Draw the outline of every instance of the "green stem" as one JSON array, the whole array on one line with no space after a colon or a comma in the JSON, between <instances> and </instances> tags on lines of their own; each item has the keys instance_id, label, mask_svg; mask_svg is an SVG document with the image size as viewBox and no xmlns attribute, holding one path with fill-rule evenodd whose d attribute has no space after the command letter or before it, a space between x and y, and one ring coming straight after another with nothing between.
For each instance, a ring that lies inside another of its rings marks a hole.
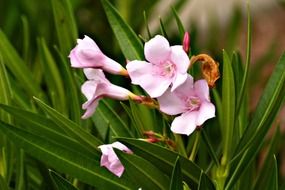
<instances>
[{"instance_id":1,"label":"green stem","mask_svg":"<svg viewBox=\"0 0 285 190\"><path fill-rule=\"evenodd\" d=\"M200 130L197 130L195 138L195 140L191 154L189 158L189 160L194 161L197 153L200 141L200 134L201 134Z\"/></svg>"}]
</instances>

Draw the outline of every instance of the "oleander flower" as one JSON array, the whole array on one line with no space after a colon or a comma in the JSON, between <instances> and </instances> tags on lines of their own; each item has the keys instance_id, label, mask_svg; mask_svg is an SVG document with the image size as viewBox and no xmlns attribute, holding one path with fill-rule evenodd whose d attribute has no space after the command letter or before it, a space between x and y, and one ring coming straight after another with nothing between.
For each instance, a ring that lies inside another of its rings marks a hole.
<instances>
[{"instance_id":1,"label":"oleander flower","mask_svg":"<svg viewBox=\"0 0 285 190\"><path fill-rule=\"evenodd\" d=\"M114 150L113 149L115 148L130 154L132 153L132 151L126 147L126 146L119 142L115 142L111 144L101 145L97 148L101 149L102 154L101 158L100 165L105 167L111 172L117 176L120 178L124 171L124 167L117 156Z\"/></svg>"},{"instance_id":2,"label":"oleander flower","mask_svg":"<svg viewBox=\"0 0 285 190\"><path fill-rule=\"evenodd\" d=\"M86 36L82 39L78 39L76 47L71 50L69 57L71 62L71 66L77 68L98 68L102 69L107 72L114 74L127 75L127 71L117 62L108 57L104 54L102 52L94 41L89 37L85 35Z\"/></svg>"},{"instance_id":3,"label":"oleander flower","mask_svg":"<svg viewBox=\"0 0 285 190\"><path fill-rule=\"evenodd\" d=\"M215 106L210 102L209 93L209 88L206 80L199 80L193 83L193 78L188 74L187 80L180 86L176 88L172 93L169 88L162 96L158 97L158 101L160 106L160 110L165 113L169 115L173 115L182 114L176 117L173 121L171 125L171 129L174 133L190 135L196 128L197 126L201 126L205 121L211 118L215 117Z\"/></svg>"},{"instance_id":4,"label":"oleander flower","mask_svg":"<svg viewBox=\"0 0 285 190\"><path fill-rule=\"evenodd\" d=\"M84 119L88 118L89 117L94 113L97 106L101 98L106 97L112 98L118 100L126 100L130 99L140 101L141 97L137 95L134 94L128 90L119 86L113 84L109 81L106 78L102 70L98 69L86 68L84 72L88 80L81 86L81 90L87 99L87 100L82 106L82 108L86 111L82 117Z\"/></svg>"},{"instance_id":5,"label":"oleander flower","mask_svg":"<svg viewBox=\"0 0 285 190\"><path fill-rule=\"evenodd\" d=\"M171 46L165 37L157 35L153 38L145 43L144 49L145 59L150 62L135 60L128 63L126 67L129 75L133 84L139 85L153 98L161 96L171 85L171 92L184 83L187 77L187 71L189 64L189 59L187 55L183 49L181 45Z\"/></svg>"}]
</instances>

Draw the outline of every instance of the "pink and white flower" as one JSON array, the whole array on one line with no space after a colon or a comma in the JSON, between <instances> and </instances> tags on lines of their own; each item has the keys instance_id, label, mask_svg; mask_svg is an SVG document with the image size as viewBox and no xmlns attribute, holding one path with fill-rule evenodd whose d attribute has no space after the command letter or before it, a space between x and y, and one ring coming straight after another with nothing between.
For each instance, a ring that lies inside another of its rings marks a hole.
<instances>
[{"instance_id":1,"label":"pink and white flower","mask_svg":"<svg viewBox=\"0 0 285 190\"><path fill-rule=\"evenodd\" d=\"M109 81L106 78L102 70L98 69L86 68L84 72L88 80L81 86L81 90L87 99L87 100L82 106L82 108L86 111L82 117L84 119L85 119L91 116L94 112L98 104L100 99L104 97L107 97L119 100L126 100L130 99L140 101L141 97L134 94L128 90L119 86L113 84Z\"/></svg>"},{"instance_id":2,"label":"pink and white flower","mask_svg":"<svg viewBox=\"0 0 285 190\"><path fill-rule=\"evenodd\" d=\"M105 167L111 172L117 176L120 178L124 171L124 167L117 156L113 148L115 148L130 154L132 153L132 151L126 147L126 146L119 142L115 142L111 144L101 145L97 148L101 149L102 154L101 158L100 165Z\"/></svg>"},{"instance_id":3,"label":"pink and white flower","mask_svg":"<svg viewBox=\"0 0 285 190\"><path fill-rule=\"evenodd\" d=\"M160 106L160 110L165 113L169 115L174 115L181 114L180 116L176 117L173 121L171 125L171 129L174 133L190 135L196 128L197 126L201 126L205 121L211 118L215 117L215 106L210 102L209 93L209 88L206 80L199 80L193 83L193 78L188 74L187 80L180 86L176 88L173 92L169 89L160 97L158 97L158 101Z\"/></svg>"},{"instance_id":4,"label":"pink and white flower","mask_svg":"<svg viewBox=\"0 0 285 190\"><path fill-rule=\"evenodd\" d=\"M127 71L117 62L108 57L104 54L102 52L94 41L89 37L85 35L86 36L82 39L77 39L77 44L75 48L71 50L69 57L71 62L71 66L77 68L98 68L102 69L107 72L114 74L127 75Z\"/></svg>"},{"instance_id":5,"label":"pink and white flower","mask_svg":"<svg viewBox=\"0 0 285 190\"><path fill-rule=\"evenodd\" d=\"M145 43L144 49L145 59L150 62L135 60L128 63L126 67L133 84L139 85L153 98L161 96L171 85L171 92L184 83L187 77L187 71L189 64L189 59L187 55L184 51L181 45L171 46L165 37L157 35L149 41Z\"/></svg>"}]
</instances>

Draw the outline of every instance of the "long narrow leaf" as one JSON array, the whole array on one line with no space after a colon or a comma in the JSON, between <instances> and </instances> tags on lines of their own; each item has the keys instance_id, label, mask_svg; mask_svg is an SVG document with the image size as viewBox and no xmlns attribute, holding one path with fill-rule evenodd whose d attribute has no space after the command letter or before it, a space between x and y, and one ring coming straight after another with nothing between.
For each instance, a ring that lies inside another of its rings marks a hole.
<instances>
[{"instance_id":1,"label":"long narrow leaf","mask_svg":"<svg viewBox=\"0 0 285 190\"><path fill-rule=\"evenodd\" d=\"M96 138L92 135L82 129L75 123L64 116L63 115L47 105L40 100L36 98L34 98L38 104L52 119L52 120L58 124L58 126L62 127L62 129L66 131L67 134L71 135L71 136L79 141L92 149L96 150L98 146L102 144L102 142L98 139Z\"/></svg>"},{"instance_id":2,"label":"long narrow leaf","mask_svg":"<svg viewBox=\"0 0 285 190\"><path fill-rule=\"evenodd\" d=\"M79 179L80 180L96 187L99 189L133 189L134 186L130 183L124 177L118 178L108 171L100 166L100 164L98 160L88 158L79 153L72 147L68 148L50 140L45 138L40 138L37 136L18 128L12 126L2 122L0 122L0 131L6 134L13 143L18 146L24 149L28 153L50 166L60 171L68 174Z\"/></svg>"},{"instance_id":3,"label":"long narrow leaf","mask_svg":"<svg viewBox=\"0 0 285 190\"><path fill-rule=\"evenodd\" d=\"M177 157L171 177L170 187L169 190L176 190L183 189L182 176L181 168L179 160L180 157Z\"/></svg>"},{"instance_id":4,"label":"long narrow leaf","mask_svg":"<svg viewBox=\"0 0 285 190\"><path fill-rule=\"evenodd\" d=\"M38 41L39 54L42 66L45 72L44 75L47 85L50 96L53 97L52 100L53 105L58 111L66 113L66 106L64 89L62 80L57 66L53 57L48 48L44 39L40 38Z\"/></svg>"},{"instance_id":5,"label":"long narrow leaf","mask_svg":"<svg viewBox=\"0 0 285 190\"><path fill-rule=\"evenodd\" d=\"M69 182L65 179L55 172L50 170L49 173L57 189L58 190L79 190L75 187Z\"/></svg>"},{"instance_id":6,"label":"long narrow leaf","mask_svg":"<svg viewBox=\"0 0 285 190\"><path fill-rule=\"evenodd\" d=\"M109 22L114 33L118 41L122 51L126 59L131 60L136 60L134 59L142 60L143 58L143 47L139 39L132 29L130 27L122 18L118 12L111 3L107 0L101 0L103 6Z\"/></svg>"},{"instance_id":7,"label":"long narrow leaf","mask_svg":"<svg viewBox=\"0 0 285 190\"><path fill-rule=\"evenodd\" d=\"M285 87L284 89L285 81L285 54L283 54L280 59L274 70L273 74L271 76L261 97L255 112L253 115L253 118L247 127L241 140L237 147L235 152L235 156L231 162L231 171L228 180L226 188L229 189L235 184L238 178L245 169L253 160L255 156L261 148L265 137L275 118L281 106L284 101L285 95Z\"/></svg>"},{"instance_id":8,"label":"long narrow leaf","mask_svg":"<svg viewBox=\"0 0 285 190\"><path fill-rule=\"evenodd\" d=\"M63 54L63 55L67 56L71 49L74 45L77 37L78 37L76 24L75 21L70 1L66 0L49 0L51 1L54 19L55 24L55 28L57 32L57 36L59 44L60 49Z\"/></svg>"},{"instance_id":9,"label":"long narrow leaf","mask_svg":"<svg viewBox=\"0 0 285 190\"><path fill-rule=\"evenodd\" d=\"M136 176L133 180L135 184L136 184L143 189L166 189L169 185L169 178L161 171L151 163L147 160L135 155L129 155L124 153L120 151L116 151L116 152L126 169L126 173L129 177L134 176Z\"/></svg>"},{"instance_id":10,"label":"long narrow leaf","mask_svg":"<svg viewBox=\"0 0 285 190\"><path fill-rule=\"evenodd\" d=\"M33 78L33 76L31 72L30 72L25 64L16 51L3 32L3 31L0 30L0 53L3 57L4 62L7 67L16 78L17 80L30 96L38 96L42 93L38 84Z\"/></svg>"},{"instance_id":11,"label":"long narrow leaf","mask_svg":"<svg viewBox=\"0 0 285 190\"><path fill-rule=\"evenodd\" d=\"M118 140L122 142L132 150L138 155L146 159L152 163L167 175L170 176L173 170L175 161L178 155L178 154L160 146L139 140L124 138L118 138ZM181 156L180 159L181 165L183 165L182 170L183 178L184 182L185 180L191 188L196 189L198 186L200 175L202 171L197 165L185 158Z\"/></svg>"}]
</instances>

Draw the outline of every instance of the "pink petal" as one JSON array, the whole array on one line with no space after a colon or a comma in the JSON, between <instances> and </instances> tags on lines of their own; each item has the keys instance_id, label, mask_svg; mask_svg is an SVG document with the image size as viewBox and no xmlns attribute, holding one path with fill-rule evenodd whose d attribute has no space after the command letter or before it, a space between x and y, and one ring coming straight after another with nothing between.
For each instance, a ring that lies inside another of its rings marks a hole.
<instances>
[{"instance_id":1,"label":"pink petal","mask_svg":"<svg viewBox=\"0 0 285 190\"><path fill-rule=\"evenodd\" d=\"M161 111L169 115L175 115L181 113L185 111L185 107L183 103L179 97L174 93L171 93L169 89L163 94L163 95L157 98L157 99L159 103L159 107L160 111Z\"/></svg>"},{"instance_id":2,"label":"pink petal","mask_svg":"<svg viewBox=\"0 0 285 190\"><path fill-rule=\"evenodd\" d=\"M127 67L128 72L133 84L135 84L139 85L153 98L161 96L167 89L171 83L171 79L167 78L164 78L158 75L153 74L153 72L154 66L150 63L142 61L132 61L128 63L126 67Z\"/></svg>"},{"instance_id":3,"label":"pink petal","mask_svg":"<svg viewBox=\"0 0 285 190\"><path fill-rule=\"evenodd\" d=\"M109 85L105 85L105 86L101 85L99 86L98 91L100 91L103 96L104 96L118 100L128 100L130 95L133 94L128 90L126 89L116 85L111 84ZM102 86L102 90L99 88Z\"/></svg>"},{"instance_id":4,"label":"pink petal","mask_svg":"<svg viewBox=\"0 0 285 190\"><path fill-rule=\"evenodd\" d=\"M187 73L183 74L177 73L175 78L173 82L171 83L173 84L171 88L171 91L175 90L175 89L184 83L187 79L188 75Z\"/></svg>"},{"instance_id":5,"label":"pink petal","mask_svg":"<svg viewBox=\"0 0 285 190\"><path fill-rule=\"evenodd\" d=\"M167 40L167 39L160 35L156 35L156 36L147 42L145 44L144 49L144 53L146 58L149 62L159 64L157 63L163 62L168 58L171 52L170 46L168 41Z\"/></svg>"},{"instance_id":6,"label":"pink petal","mask_svg":"<svg viewBox=\"0 0 285 190\"><path fill-rule=\"evenodd\" d=\"M200 107L196 122L197 127L198 126L201 126L205 121L211 118L215 117L215 107L212 103L208 102L202 102L201 106Z\"/></svg>"},{"instance_id":7,"label":"pink petal","mask_svg":"<svg viewBox=\"0 0 285 190\"><path fill-rule=\"evenodd\" d=\"M190 61L187 55L183 49L183 47L181 46L175 45L177 46L171 46L171 56L170 58L173 63L175 63L177 71L178 72L183 74L187 73L188 68L190 63Z\"/></svg>"},{"instance_id":8,"label":"pink petal","mask_svg":"<svg viewBox=\"0 0 285 190\"><path fill-rule=\"evenodd\" d=\"M132 153L132 151L127 147L123 144L119 142L114 142L113 144L112 142L112 147L116 148L120 150L128 153Z\"/></svg>"},{"instance_id":9,"label":"pink petal","mask_svg":"<svg viewBox=\"0 0 285 190\"><path fill-rule=\"evenodd\" d=\"M113 162L108 166L107 167L109 170L110 171L114 174L119 177L121 177L121 175L122 175L124 171L124 167L120 161L121 160L117 160Z\"/></svg>"},{"instance_id":10,"label":"pink petal","mask_svg":"<svg viewBox=\"0 0 285 190\"><path fill-rule=\"evenodd\" d=\"M196 121L198 113L197 111L193 111L191 112L186 112L184 113L180 116L176 117L173 121L171 125L171 130L175 133L188 135L189 136L196 128Z\"/></svg>"},{"instance_id":11,"label":"pink petal","mask_svg":"<svg viewBox=\"0 0 285 190\"><path fill-rule=\"evenodd\" d=\"M126 66L128 73L131 79L133 84L139 85L139 83L143 80L145 80L145 76L148 75L150 75L152 72L152 64L144 61L133 60L135 61L130 61Z\"/></svg>"},{"instance_id":12,"label":"pink petal","mask_svg":"<svg viewBox=\"0 0 285 190\"><path fill-rule=\"evenodd\" d=\"M82 119L86 119L92 116L95 111L97 106L98 106L98 102L99 100L97 99L93 101L92 102L88 101L83 104L82 107L84 109L86 109L86 111L83 116L81 116Z\"/></svg>"},{"instance_id":13,"label":"pink petal","mask_svg":"<svg viewBox=\"0 0 285 190\"><path fill-rule=\"evenodd\" d=\"M206 80L199 80L195 82L194 86L196 94L202 101L207 100L207 101L211 100L209 98L209 88L207 83Z\"/></svg>"},{"instance_id":14,"label":"pink petal","mask_svg":"<svg viewBox=\"0 0 285 190\"><path fill-rule=\"evenodd\" d=\"M109 83L109 82L106 78L103 71L100 69L87 68L83 69L84 73L87 78L87 79L92 80L94 80L100 82L105 82Z\"/></svg>"},{"instance_id":15,"label":"pink petal","mask_svg":"<svg viewBox=\"0 0 285 190\"><path fill-rule=\"evenodd\" d=\"M113 60L106 56L104 60L103 61L102 69L107 72L114 74L119 74L126 73L126 70L117 62Z\"/></svg>"},{"instance_id":16,"label":"pink petal","mask_svg":"<svg viewBox=\"0 0 285 190\"><path fill-rule=\"evenodd\" d=\"M174 92L177 94L179 94L181 96L188 97L192 95L193 93L194 95L193 82L193 77L191 75L187 74L186 77L187 77L184 83L179 86L180 87L175 88Z\"/></svg>"},{"instance_id":17,"label":"pink petal","mask_svg":"<svg viewBox=\"0 0 285 190\"><path fill-rule=\"evenodd\" d=\"M78 41L76 42L84 47L91 47L95 49L95 50L99 50L100 51L99 47L97 45L94 40L89 37L90 36L84 35L84 37L81 41L81 39L76 40Z\"/></svg>"},{"instance_id":18,"label":"pink petal","mask_svg":"<svg viewBox=\"0 0 285 190\"><path fill-rule=\"evenodd\" d=\"M81 87L81 91L89 101L93 96L96 90L97 86L97 84L95 82L91 81L86 81Z\"/></svg>"}]
</instances>

